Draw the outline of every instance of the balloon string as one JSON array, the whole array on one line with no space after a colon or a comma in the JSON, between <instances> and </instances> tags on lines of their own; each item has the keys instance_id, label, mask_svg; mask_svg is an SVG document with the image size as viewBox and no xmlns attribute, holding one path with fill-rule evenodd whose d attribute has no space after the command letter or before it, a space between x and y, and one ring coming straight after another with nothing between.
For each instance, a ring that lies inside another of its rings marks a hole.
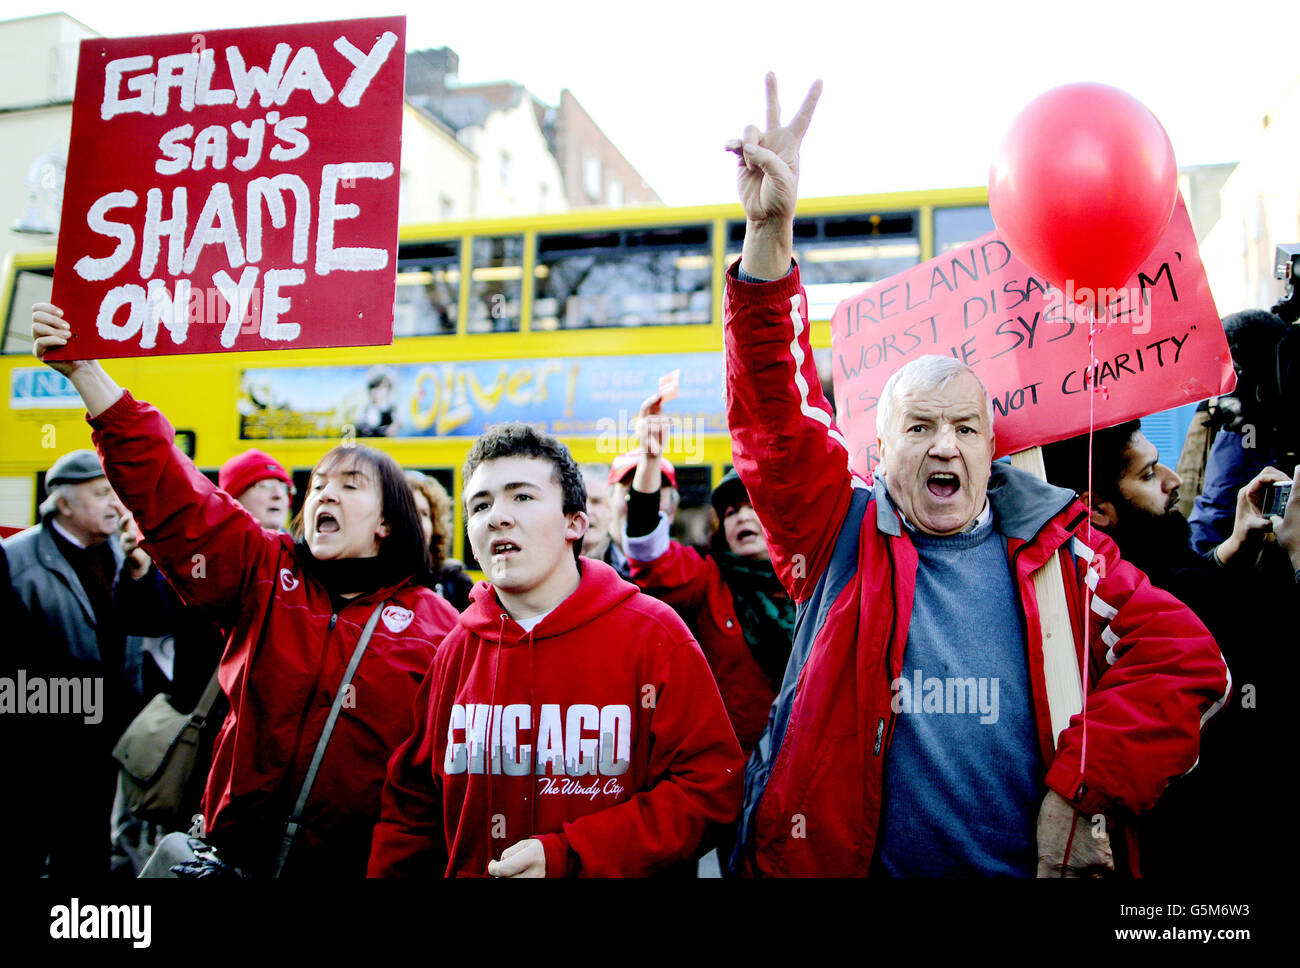
<instances>
[{"instance_id":1,"label":"balloon string","mask_svg":"<svg viewBox=\"0 0 1300 968\"><path fill-rule=\"evenodd\" d=\"M1085 507L1085 541L1092 549L1091 504L1093 489L1093 442L1095 426L1095 394L1100 391L1108 399L1105 387L1097 387L1098 361L1095 352L1095 336L1100 332L1094 306L1087 306L1089 366L1093 375L1093 385L1089 394L1089 412L1087 478L1086 486L1089 496L1089 506ZM1082 736L1079 773L1081 777L1086 775L1088 729L1087 704L1091 634L1092 596L1091 586L1085 580L1084 591L1084 638L1081 651L1081 692ZM1106 565L1104 557L1098 556L1099 579L1104 576Z\"/></svg>"}]
</instances>

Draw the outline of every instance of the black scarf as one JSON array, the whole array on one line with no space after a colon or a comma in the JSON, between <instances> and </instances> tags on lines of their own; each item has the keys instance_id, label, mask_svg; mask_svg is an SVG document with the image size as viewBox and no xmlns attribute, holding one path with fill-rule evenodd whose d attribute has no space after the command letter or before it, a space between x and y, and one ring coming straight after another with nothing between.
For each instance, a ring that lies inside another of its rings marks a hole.
<instances>
[{"instance_id":1,"label":"black scarf","mask_svg":"<svg viewBox=\"0 0 1300 968\"><path fill-rule=\"evenodd\" d=\"M70 541L50 523L48 530L60 551L79 579L94 612L97 624L107 627L113 619L111 604L117 569L117 565L110 542L117 539L112 538L87 547L78 546Z\"/></svg>"},{"instance_id":2,"label":"black scarf","mask_svg":"<svg viewBox=\"0 0 1300 968\"><path fill-rule=\"evenodd\" d=\"M395 573L397 569L379 556L325 560L315 558L304 539L296 541L296 549L306 571L326 589L337 609L345 602L344 595L363 596L384 587L401 583L410 576Z\"/></svg>"},{"instance_id":3,"label":"black scarf","mask_svg":"<svg viewBox=\"0 0 1300 968\"><path fill-rule=\"evenodd\" d=\"M795 603L786 594L770 561L742 558L728 551L717 555L715 559L731 594L735 611L750 650L775 690L780 687L790 655L795 621Z\"/></svg>"}]
</instances>

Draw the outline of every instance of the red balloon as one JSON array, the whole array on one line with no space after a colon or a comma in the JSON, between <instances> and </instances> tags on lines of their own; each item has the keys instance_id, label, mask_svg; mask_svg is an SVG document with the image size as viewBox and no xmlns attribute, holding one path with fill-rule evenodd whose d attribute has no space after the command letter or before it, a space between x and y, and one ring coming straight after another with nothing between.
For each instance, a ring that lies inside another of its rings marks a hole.
<instances>
[{"instance_id":1,"label":"red balloon","mask_svg":"<svg viewBox=\"0 0 1300 968\"><path fill-rule=\"evenodd\" d=\"M994 223L1016 257L1062 290L1072 281L1075 291L1121 288L1155 247L1170 220L1177 198L1177 171L1171 142L1157 119L1142 103L1119 89L1095 83L1078 83L1055 88L1035 99L1020 112L1006 133L990 171L989 204Z\"/></svg>"}]
</instances>

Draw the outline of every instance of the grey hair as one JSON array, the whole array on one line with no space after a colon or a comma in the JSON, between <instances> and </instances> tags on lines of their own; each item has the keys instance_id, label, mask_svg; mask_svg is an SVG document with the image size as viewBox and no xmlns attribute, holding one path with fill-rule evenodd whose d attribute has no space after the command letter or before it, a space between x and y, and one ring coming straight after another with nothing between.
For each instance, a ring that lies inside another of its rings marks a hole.
<instances>
[{"instance_id":1,"label":"grey hair","mask_svg":"<svg viewBox=\"0 0 1300 968\"><path fill-rule=\"evenodd\" d=\"M59 483L50 488L45 499L39 507L39 513L42 518L57 512L57 504L60 499L66 499L70 505L76 506L79 502L76 490L76 485L69 483Z\"/></svg>"},{"instance_id":2,"label":"grey hair","mask_svg":"<svg viewBox=\"0 0 1300 968\"><path fill-rule=\"evenodd\" d=\"M932 391L940 389L962 373L970 373L979 383L985 402L986 430L990 435L993 431L994 417L992 400L987 388L970 367L952 357L932 354L920 357L906 364L893 373L882 388L877 406L876 423L878 436L883 437L890 426L895 398L912 390Z\"/></svg>"}]
</instances>

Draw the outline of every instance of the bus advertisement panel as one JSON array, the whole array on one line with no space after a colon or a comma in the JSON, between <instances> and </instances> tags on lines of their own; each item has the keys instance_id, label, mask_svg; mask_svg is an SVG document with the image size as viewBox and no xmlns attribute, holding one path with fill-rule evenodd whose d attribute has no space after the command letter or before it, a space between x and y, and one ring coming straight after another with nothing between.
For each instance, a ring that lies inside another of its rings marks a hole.
<instances>
[{"instance_id":1,"label":"bus advertisement panel","mask_svg":"<svg viewBox=\"0 0 1300 968\"><path fill-rule=\"evenodd\" d=\"M721 352L688 353L443 362L356 366L244 369L239 400L240 436L244 440L361 437L475 437L495 422L522 420L558 436L632 437L635 416L643 400L657 392L659 376L680 369L672 414L682 420L684 434L726 434L724 361Z\"/></svg>"}]
</instances>

